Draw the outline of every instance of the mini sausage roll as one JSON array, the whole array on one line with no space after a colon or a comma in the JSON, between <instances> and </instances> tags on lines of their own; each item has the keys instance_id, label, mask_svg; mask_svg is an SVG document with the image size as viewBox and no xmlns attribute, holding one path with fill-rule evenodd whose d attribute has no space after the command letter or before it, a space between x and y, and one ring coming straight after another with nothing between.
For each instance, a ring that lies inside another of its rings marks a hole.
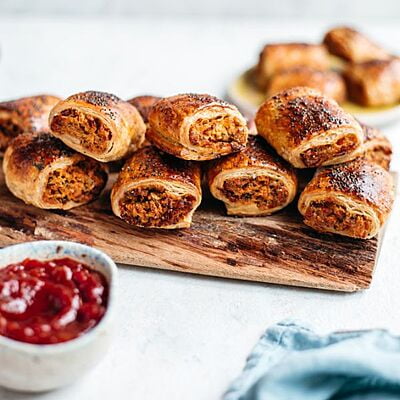
<instances>
[{"instance_id":1,"label":"mini sausage roll","mask_svg":"<svg viewBox=\"0 0 400 400\"><path fill-rule=\"evenodd\" d=\"M208 170L208 183L212 195L225 203L228 215L241 215L258 216L271 214L287 206L295 197L297 190L297 178L294 169L277 155L266 143L262 143L262 139L255 137L251 137L246 148L242 151L212 162Z\"/></svg>"},{"instance_id":2,"label":"mini sausage roll","mask_svg":"<svg viewBox=\"0 0 400 400\"><path fill-rule=\"evenodd\" d=\"M127 101L136 108L139 112L143 119L146 124L148 123L150 110L151 110L155 103L161 99L160 97L148 95L145 95L141 96L137 96Z\"/></svg>"},{"instance_id":3,"label":"mini sausage roll","mask_svg":"<svg viewBox=\"0 0 400 400\"><path fill-rule=\"evenodd\" d=\"M3 164L6 185L12 193L26 203L45 209L62 209L67 210L87 203L99 196L107 181L107 171L105 165L74 151L66 146L58 139L47 132L29 133L21 134L11 142L5 153Z\"/></svg>"},{"instance_id":4,"label":"mini sausage roll","mask_svg":"<svg viewBox=\"0 0 400 400\"><path fill-rule=\"evenodd\" d=\"M356 64L349 64L344 74L348 89L349 98L355 102L364 106L381 106L394 104L400 101L400 58L395 58L390 60L377 60Z\"/></svg>"},{"instance_id":5,"label":"mini sausage roll","mask_svg":"<svg viewBox=\"0 0 400 400\"><path fill-rule=\"evenodd\" d=\"M1 102L0 105L0 151L4 151L13 138L26 131L34 132L35 131L48 130L48 120L50 111L60 99L57 97L49 95L36 95L38 96L27 97L11 101Z\"/></svg>"},{"instance_id":6,"label":"mini sausage roll","mask_svg":"<svg viewBox=\"0 0 400 400\"><path fill-rule=\"evenodd\" d=\"M258 133L267 140L272 147L285 159L298 168L307 168L340 163L353 159L358 155L357 151L363 142L363 131L358 122L349 114L339 107L337 103L314 90L306 87L296 87L279 93L264 102L259 109L255 117Z\"/></svg>"},{"instance_id":7,"label":"mini sausage roll","mask_svg":"<svg viewBox=\"0 0 400 400\"><path fill-rule=\"evenodd\" d=\"M329 232L351 237L365 239L374 237L385 222L391 210L394 199L394 190L392 178L389 172L378 165L370 163L364 159L360 158L347 163L319 169L300 196L298 206L300 213L304 216L304 223L321 232Z\"/></svg>"},{"instance_id":8,"label":"mini sausage roll","mask_svg":"<svg viewBox=\"0 0 400 400\"><path fill-rule=\"evenodd\" d=\"M317 90L326 96L332 98L340 103L344 101L346 97L346 87L345 82L342 76L336 72L332 71L322 71L307 67L296 67L283 71L279 72L272 76L268 85L267 96L269 97L283 90L289 89L298 86L306 86Z\"/></svg>"},{"instance_id":9,"label":"mini sausage roll","mask_svg":"<svg viewBox=\"0 0 400 400\"><path fill-rule=\"evenodd\" d=\"M177 159L167 154L160 152L152 146L147 146L139 150L127 161L119 175L117 180L112 189L111 196L111 203L114 214L128 223L138 227L173 229L189 227L195 210L201 202L201 175L199 165L186 161Z\"/></svg>"},{"instance_id":10,"label":"mini sausage roll","mask_svg":"<svg viewBox=\"0 0 400 400\"><path fill-rule=\"evenodd\" d=\"M140 147L144 139L146 128L144 121L135 107L111 94L101 92L89 91L73 95L57 104L51 112L49 122L52 133L70 147L81 153L103 162L118 160Z\"/></svg>"},{"instance_id":11,"label":"mini sausage roll","mask_svg":"<svg viewBox=\"0 0 400 400\"><path fill-rule=\"evenodd\" d=\"M248 132L246 121L235 106L210 95L188 94L181 94L158 101L152 108L149 116L150 128L147 133L147 138L158 148L180 158L188 160L210 160L243 149L247 142Z\"/></svg>"},{"instance_id":12,"label":"mini sausage roll","mask_svg":"<svg viewBox=\"0 0 400 400\"><path fill-rule=\"evenodd\" d=\"M361 124L364 134L364 143L362 149L363 157L368 161L379 165L385 169L389 171L391 159L392 153L392 145L388 139L379 129L368 126L364 124Z\"/></svg>"},{"instance_id":13,"label":"mini sausage roll","mask_svg":"<svg viewBox=\"0 0 400 400\"><path fill-rule=\"evenodd\" d=\"M361 62L380 59L389 59L390 55L385 50L374 43L370 39L359 32L348 27L337 27L326 33L323 42L327 47L330 53L347 61L354 62Z\"/></svg>"},{"instance_id":14,"label":"mini sausage roll","mask_svg":"<svg viewBox=\"0 0 400 400\"><path fill-rule=\"evenodd\" d=\"M261 88L265 88L266 85L271 77L278 72L300 66L307 66L319 70L325 70L329 68L329 57L328 53L323 45L316 44L294 43L283 43L281 44L269 44L265 46L260 54L258 64L256 68L256 78L257 82Z\"/></svg>"}]
</instances>

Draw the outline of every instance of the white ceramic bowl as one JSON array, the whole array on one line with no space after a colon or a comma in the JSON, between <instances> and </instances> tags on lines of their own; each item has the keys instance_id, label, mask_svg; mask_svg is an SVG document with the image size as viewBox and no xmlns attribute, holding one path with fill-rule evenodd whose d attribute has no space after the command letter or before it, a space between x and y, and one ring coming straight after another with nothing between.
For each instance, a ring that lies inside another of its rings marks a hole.
<instances>
[{"instance_id":1,"label":"white ceramic bowl","mask_svg":"<svg viewBox=\"0 0 400 400\"><path fill-rule=\"evenodd\" d=\"M37 241L15 245L0 249L0 268L29 258L43 260L66 257L70 257L86 264L105 275L109 285L109 294L107 310L104 316L96 327L80 337L64 343L47 345L39 345L24 343L0 336L0 385L13 390L32 392L48 391L68 384L80 377L100 361L105 354L109 346L112 333L113 318L115 313L115 302L117 278L117 269L115 263L104 253L95 249L78 243L63 241Z\"/></svg>"}]
</instances>

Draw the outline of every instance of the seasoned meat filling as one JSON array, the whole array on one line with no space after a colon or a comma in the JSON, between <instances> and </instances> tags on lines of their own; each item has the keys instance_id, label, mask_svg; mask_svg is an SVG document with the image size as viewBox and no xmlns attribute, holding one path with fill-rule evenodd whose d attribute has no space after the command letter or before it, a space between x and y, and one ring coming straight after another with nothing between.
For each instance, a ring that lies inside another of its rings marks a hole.
<instances>
[{"instance_id":1,"label":"seasoned meat filling","mask_svg":"<svg viewBox=\"0 0 400 400\"><path fill-rule=\"evenodd\" d=\"M86 203L96 198L105 186L107 178L106 172L95 165L96 161L88 160L79 162L66 168L57 169L50 173L45 191L43 195L43 200L49 203L58 204L64 204L70 201L78 203Z\"/></svg>"},{"instance_id":2,"label":"seasoned meat filling","mask_svg":"<svg viewBox=\"0 0 400 400\"><path fill-rule=\"evenodd\" d=\"M205 118L203 119L198 119L194 125L190 128L189 137L192 144L196 146L207 147L221 147L227 144L231 145L233 150L240 150L246 138L246 133L241 123L236 117L228 116L220 116L210 119Z\"/></svg>"},{"instance_id":3,"label":"seasoned meat filling","mask_svg":"<svg viewBox=\"0 0 400 400\"><path fill-rule=\"evenodd\" d=\"M372 220L362 215L348 212L345 207L334 202L328 200L326 201L312 201L307 210L305 216L305 222L317 230L325 232L329 229L333 229L340 232L344 232L353 237L357 237L361 238L365 237L365 232L370 232L372 228Z\"/></svg>"},{"instance_id":4,"label":"seasoned meat filling","mask_svg":"<svg viewBox=\"0 0 400 400\"><path fill-rule=\"evenodd\" d=\"M6 119L4 120L0 119L0 150L5 150L11 140L15 137L22 133L23 131L17 124L13 123L10 119Z\"/></svg>"},{"instance_id":5,"label":"seasoned meat filling","mask_svg":"<svg viewBox=\"0 0 400 400\"><path fill-rule=\"evenodd\" d=\"M314 147L307 150L301 153L301 158L304 164L308 167L315 167L319 166L330 159L342 156L347 154L355 150L358 144L357 137L354 135L348 135L343 137L338 140L333 144L328 144Z\"/></svg>"},{"instance_id":6,"label":"seasoned meat filling","mask_svg":"<svg viewBox=\"0 0 400 400\"><path fill-rule=\"evenodd\" d=\"M95 153L103 153L107 148L108 141L110 141L112 137L111 131L103 123L99 118L86 114L74 109L66 109L52 119L51 128L54 132L65 134L78 138L82 146Z\"/></svg>"},{"instance_id":7,"label":"seasoned meat filling","mask_svg":"<svg viewBox=\"0 0 400 400\"><path fill-rule=\"evenodd\" d=\"M267 176L257 176L256 178L248 177L228 179L224 181L223 188L219 188L222 194L231 202L239 202L249 204L254 203L262 210L272 209L286 203L288 196L288 191L285 185L280 181Z\"/></svg>"},{"instance_id":8,"label":"seasoned meat filling","mask_svg":"<svg viewBox=\"0 0 400 400\"><path fill-rule=\"evenodd\" d=\"M153 186L135 188L126 193L120 201L121 218L127 222L134 225L146 227L161 227L175 224L181 221L193 208L196 200L194 196L187 194L183 196L174 195L166 191L164 187L160 185L151 185Z\"/></svg>"}]
</instances>

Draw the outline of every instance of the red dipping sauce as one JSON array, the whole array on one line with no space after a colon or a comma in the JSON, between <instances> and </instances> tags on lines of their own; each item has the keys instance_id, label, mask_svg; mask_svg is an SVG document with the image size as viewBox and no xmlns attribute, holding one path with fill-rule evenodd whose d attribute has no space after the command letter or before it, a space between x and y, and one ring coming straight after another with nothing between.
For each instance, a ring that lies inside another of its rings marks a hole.
<instances>
[{"instance_id":1,"label":"red dipping sauce","mask_svg":"<svg viewBox=\"0 0 400 400\"><path fill-rule=\"evenodd\" d=\"M106 310L108 294L108 285L104 276L86 265L69 258L64 258L47 261L42 261L27 259L20 263L10 265L0 270L0 335L19 341L36 344L55 344L71 340L83 334L98 324L104 315Z\"/></svg>"}]
</instances>

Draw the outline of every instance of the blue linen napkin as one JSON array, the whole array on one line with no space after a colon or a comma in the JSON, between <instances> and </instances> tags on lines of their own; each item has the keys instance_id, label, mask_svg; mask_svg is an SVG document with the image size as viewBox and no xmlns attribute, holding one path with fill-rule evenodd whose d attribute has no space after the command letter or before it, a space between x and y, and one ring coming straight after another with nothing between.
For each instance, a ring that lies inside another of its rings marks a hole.
<instances>
[{"instance_id":1,"label":"blue linen napkin","mask_svg":"<svg viewBox=\"0 0 400 400\"><path fill-rule=\"evenodd\" d=\"M400 399L400 337L396 337L383 330L377 330L346 332L337 332L322 336L315 333L309 328L291 321L284 321L267 329L248 358L242 375L233 383L224 396L224 400L330 400L351 399L387 400Z\"/></svg>"}]
</instances>

